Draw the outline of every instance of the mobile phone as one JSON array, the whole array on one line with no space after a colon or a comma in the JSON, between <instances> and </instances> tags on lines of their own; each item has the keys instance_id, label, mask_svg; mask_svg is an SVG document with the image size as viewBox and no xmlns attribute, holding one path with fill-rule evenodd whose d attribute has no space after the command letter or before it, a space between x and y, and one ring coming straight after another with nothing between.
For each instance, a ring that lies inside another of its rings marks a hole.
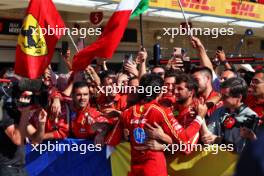
<instances>
[{"instance_id":1,"label":"mobile phone","mask_svg":"<svg viewBox=\"0 0 264 176\"><path fill-rule=\"evenodd\" d=\"M223 51L223 47L222 46L218 46L217 49L218 50Z\"/></svg>"},{"instance_id":2,"label":"mobile phone","mask_svg":"<svg viewBox=\"0 0 264 176\"><path fill-rule=\"evenodd\" d=\"M133 61L133 55L131 54L127 55L126 53L125 57L124 62L128 62L132 63Z\"/></svg>"},{"instance_id":3,"label":"mobile phone","mask_svg":"<svg viewBox=\"0 0 264 176\"><path fill-rule=\"evenodd\" d=\"M62 45L61 50L62 55L65 56L67 53L68 48L69 50L69 43L66 41L62 41Z\"/></svg>"},{"instance_id":4,"label":"mobile phone","mask_svg":"<svg viewBox=\"0 0 264 176\"><path fill-rule=\"evenodd\" d=\"M81 75L82 73L82 78L86 81L91 80L91 75L85 71L82 71Z\"/></svg>"},{"instance_id":5,"label":"mobile phone","mask_svg":"<svg viewBox=\"0 0 264 176\"><path fill-rule=\"evenodd\" d=\"M176 47L174 47L173 50L173 55L182 55L182 48Z\"/></svg>"}]
</instances>

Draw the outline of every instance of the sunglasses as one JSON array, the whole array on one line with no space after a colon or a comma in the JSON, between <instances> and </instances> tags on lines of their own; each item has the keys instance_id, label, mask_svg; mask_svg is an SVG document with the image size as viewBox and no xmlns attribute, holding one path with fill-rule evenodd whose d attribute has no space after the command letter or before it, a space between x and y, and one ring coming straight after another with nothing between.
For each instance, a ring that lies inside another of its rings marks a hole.
<instances>
[{"instance_id":1,"label":"sunglasses","mask_svg":"<svg viewBox=\"0 0 264 176\"><path fill-rule=\"evenodd\" d=\"M160 76L162 76L166 74L163 72L156 72L158 73L153 73Z\"/></svg>"}]
</instances>

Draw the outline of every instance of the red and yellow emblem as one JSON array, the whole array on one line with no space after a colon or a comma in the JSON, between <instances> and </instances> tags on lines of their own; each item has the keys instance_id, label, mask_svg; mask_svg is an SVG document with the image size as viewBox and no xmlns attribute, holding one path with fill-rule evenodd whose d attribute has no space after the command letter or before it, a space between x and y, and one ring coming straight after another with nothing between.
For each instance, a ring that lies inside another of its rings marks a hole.
<instances>
[{"instance_id":1,"label":"red and yellow emblem","mask_svg":"<svg viewBox=\"0 0 264 176\"><path fill-rule=\"evenodd\" d=\"M48 54L48 50L46 42L40 26L38 22L35 18L35 17L30 14L25 18L19 37L18 38L18 44L23 52L28 55L35 56L43 56Z\"/></svg>"}]
</instances>

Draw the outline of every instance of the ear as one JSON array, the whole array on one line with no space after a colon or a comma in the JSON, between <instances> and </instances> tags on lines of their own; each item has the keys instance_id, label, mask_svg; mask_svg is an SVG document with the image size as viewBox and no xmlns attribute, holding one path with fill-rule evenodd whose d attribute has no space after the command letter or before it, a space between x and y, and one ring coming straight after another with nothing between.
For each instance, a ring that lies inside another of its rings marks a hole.
<instances>
[{"instance_id":1,"label":"ear","mask_svg":"<svg viewBox=\"0 0 264 176\"><path fill-rule=\"evenodd\" d=\"M210 76L207 75L206 77L208 81L209 83L210 81Z\"/></svg>"},{"instance_id":2,"label":"ear","mask_svg":"<svg viewBox=\"0 0 264 176\"><path fill-rule=\"evenodd\" d=\"M242 103L243 96L241 95L240 94L239 98Z\"/></svg>"},{"instance_id":3,"label":"ear","mask_svg":"<svg viewBox=\"0 0 264 176\"><path fill-rule=\"evenodd\" d=\"M195 90L193 89L192 91L188 91L190 92L190 96L194 97L195 95Z\"/></svg>"}]
</instances>

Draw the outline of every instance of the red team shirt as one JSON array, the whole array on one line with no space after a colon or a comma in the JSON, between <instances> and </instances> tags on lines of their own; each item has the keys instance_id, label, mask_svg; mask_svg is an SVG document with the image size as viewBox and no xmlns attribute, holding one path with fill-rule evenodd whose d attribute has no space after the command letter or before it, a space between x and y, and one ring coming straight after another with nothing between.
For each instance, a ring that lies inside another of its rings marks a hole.
<instances>
[{"instance_id":1,"label":"red team shirt","mask_svg":"<svg viewBox=\"0 0 264 176\"><path fill-rule=\"evenodd\" d=\"M60 116L55 118L50 115L50 113L48 113L48 116L47 121L45 125L45 133L49 133L52 132L53 134L54 139L63 139L69 136L69 115L67 115L68 107L64 104L62 104L61 110L62 112ZM36 112L30 120L31 124L36 127L38 126L38 112L37 114Z\"/></svg>"},{"instance_id":2,"label":"red team shirt","mask_svg":"<svg viewBox=\"0 0 264 176\"><path fill-rule=\"evenodd\" d=\"M124 111L122 115L123 121L125 128L129 129L130 133L131 155L131 171L129 175L132 176L167 176L167 170L165 157L163 151L158 151L146 150L142 151L136 150L137 147L143 146L145 141L146 135L144 132L144 127L146 123L153 125L155 121L163 128L164 132L172 137L176 141L180 141L184 143L188 143L189 139L199 131L201 125L201 121L195 120L190 125L186 130L180 125L171 112L167 112L163 109L154 101L144 104L138 104Z\"/></svg>"},{"instance_id":3,"label":"red team shirt","mask_svg":"<svg viewBox=\"0 0 264 176\"><path fill-rule=\"evenodd\" d=\"M101 94L98 98L98 102L99 110L102 111L105 109L110 108L115 109L119 111L123 111L126 109L127 105L127 95L125 94L117 94L114 99L111 103L107 103L106 96L107 95ZM112 131L106 136L105 143L112 146L115 146L120 143L123 133L124 132L120 129L123 128L119 125L121 125L119 118L118 120L118 117L105 117L109 119L109 124L113 125L114 126Z\"/></svg>"},{"instance_id":4,"label":"red team shirt","mask_svg":"<svg viewBox=\"0 0 264 176\"><path fill-rule=\"evenodd\" d=\"M261 101L256 101L256 100L253 95L248 95L246 102L247 106L249 106L253 111L257 113L258 117L260 118L260 122L259 125L263 125L264 117L264 101L260 102Z\"/></svg>"},{"instance_id":5,"label":"red team shirt","mask_svg":"<svg viewBox=\"0 0 264 176\"><path fill-rule=\"evenodd\" d=\"M107 99L106 95L102 94L98 97L97 101L99 109L99 111L103 111L105 109L109 108L113 108L117 110L122 110L122 111L126 109L127 105L127 95L125 94L117 94L112 102L108 103L107 104Z\"/></svg>"},{"instance_id":6,"label":"red team shirt","mask_svg":"<svg viewBox=\"0 0 264 176\"><path fill-rule=\"evenodd\" d=\"M73 133L74 136L78 138L91 138L95 137L96 133L97 132L92 129L92 125L96 123L96 122L105 123L109 123L108 119L102 116L102 114L94 108L88 106L83 110L75 111L71 112L71 129Z\"/></svg>"}]
</instances>

